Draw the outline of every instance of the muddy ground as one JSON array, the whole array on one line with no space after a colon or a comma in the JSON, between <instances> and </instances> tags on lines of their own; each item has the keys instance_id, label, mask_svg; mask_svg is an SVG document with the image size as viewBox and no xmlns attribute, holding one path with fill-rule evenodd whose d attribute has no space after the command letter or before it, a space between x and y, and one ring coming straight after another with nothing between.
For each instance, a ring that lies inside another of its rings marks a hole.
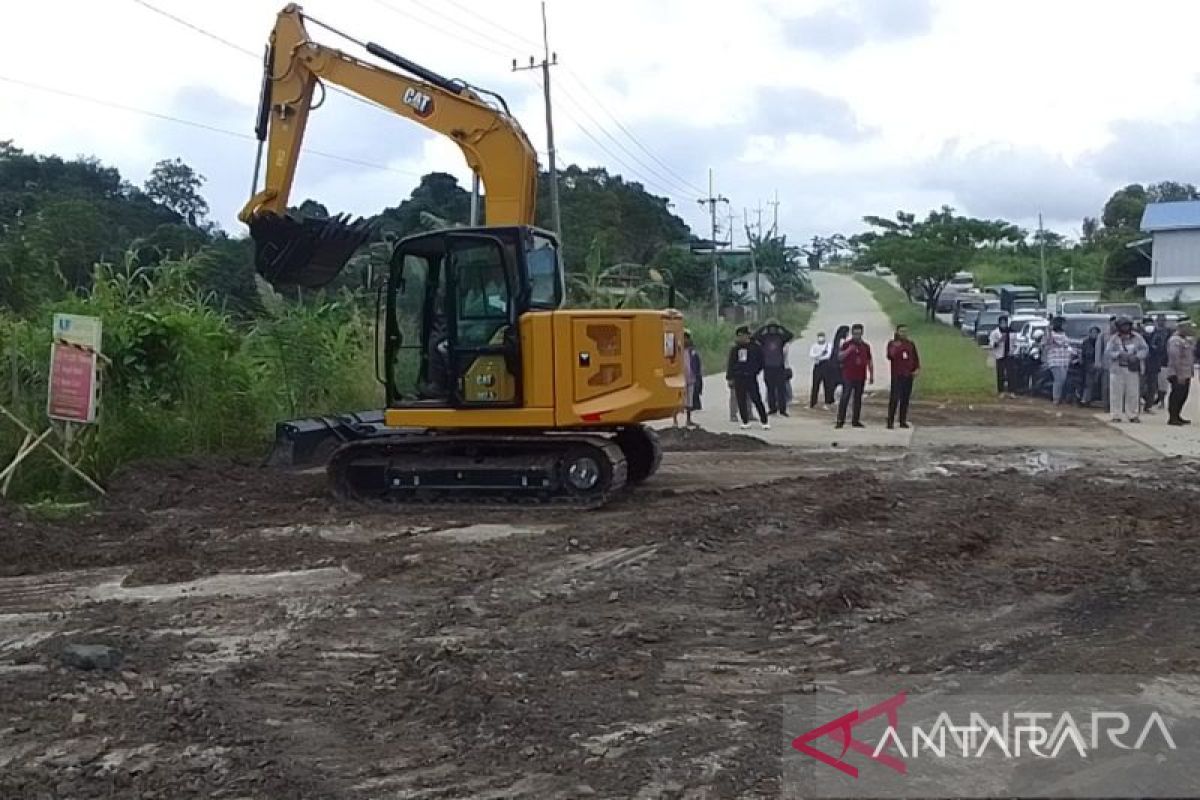
<instances>
[{"instance_id":1,"label":"muddy ground","mask_svg":"<svg viewBox=\"0 0 1200 800\"><path fill-rule=\"evenodd\" d=\"M172 462L128 471L104 507L68 521L48 521L0 507L0 798L685 798L776 797L780 789L781 700L827 674L969 672L1187 673L1200 669L1200 504L1196 466L1169 459L1123 463L1068 451L989 451L794 451L698 434L672 435L663 470L642 490L591 513L556 509L383 508L341 505L325 496L319 474L291 475L228 461ZM125 656L120 670L87 672L62 664L60 653L68 643L111 644Z\"/></svg>"}]
</instances>

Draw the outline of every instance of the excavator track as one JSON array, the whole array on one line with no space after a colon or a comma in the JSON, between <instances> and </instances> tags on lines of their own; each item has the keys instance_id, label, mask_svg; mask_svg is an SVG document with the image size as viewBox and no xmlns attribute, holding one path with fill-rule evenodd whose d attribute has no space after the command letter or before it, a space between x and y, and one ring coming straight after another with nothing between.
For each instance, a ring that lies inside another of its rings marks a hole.
<instances>
[{"instance_id":1,"label":"excavator track","mask_svg":"<svg viewBox=\"0 0 1200 800\"><path fill-rule=\"evenodd\" d=\"M562 433L521 435L454 432L402 434L350 442L335 450L326 469L334 495L347 500L442 504L446 503L503 504L513 503L562 504L583 507L599 507L627 485L627 463L623 451L613 439L601 435Z\"/></svg>"}]
</instances>

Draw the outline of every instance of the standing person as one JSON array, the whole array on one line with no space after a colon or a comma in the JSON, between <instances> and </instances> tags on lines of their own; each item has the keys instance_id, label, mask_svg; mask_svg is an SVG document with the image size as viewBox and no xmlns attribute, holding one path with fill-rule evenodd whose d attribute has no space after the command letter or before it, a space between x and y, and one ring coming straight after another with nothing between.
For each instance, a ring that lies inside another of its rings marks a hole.
<instances>
[{"instance_id":1,"label":"standing person","mask_svg":"<svg viewBox=\"0 0 1200 800\"><path fill-rule=\"evenodd\" d=\"M850 326L842 325L836 329L832 342L827 378L831 383L831 389L834 393L835 400L839 399L843 390L842 381L840 352L842 344L846 341L850 334Z\"/></svg>"},{"instance_id":2,"label":"standing person","mask_svg":"<svg viewBox=\"0 0 1200 800\"><path fill-rule=\"evenodd\" d=\"M774 320L769 321L755 332L753 339L760 347L763 359L763 372L767 390L767 401L768 413L788 416L787 407L788 403L787 392L788 375L787 346L794 336L789 330Z\"/></svg>"},{"instance_id":3,"label":"standing person","mask_svg":"<svg viewBox=\"0 0 1200 800\"><path fill-rule=\"evenodd\" d=\"M1153 323L1145 327L1145 336L1149 350L1143 384L1143 398L1145 413L1152 413L1155 406L1163 404L1165 392L1161 391L1162 373L1167 368L1168 343L1172 335L1167 323L1165 315L1159 314Z\"/></svg>"},{"instance_id":4,"label":"standing person","mask_svg":"<svg viewBox=\"0 0 1200 800\"><path fill-rule=\"evenodd\" d=\"M752 402L758 414L763 431L770 429L767 412L759 390L758 375L763 369L763 355L760 347L751 337L750 329L746 326L739 326L736 331L736 341L730 351L727 365L726 378L732 390L737 402L742 429L749 428L749 406Z\"/></svg>"},{"instance_id":5,"label":"standing person","mask_svg":"<svg viewBox=\"0 0 1200 800\"><path fill-rule=\"evenodd\" d=\"M819 394L823 392L824 404L827 411L832 407L834 400L834 378L830 373L832 346L827 340L824 332L818 332L814 343L810 348L809 354L812 364L812 382L810 396L810 408L816 408Z\"/></svg>"},{"instance_id":6,"label":"standing person","mask_svg":"<svg viewBox=\"0 0 1200 800\"><path fill-rule=\"evenodd\" d=\"M865 427L861 421L861 409L864 390L867 382L874 383L874 366L870 345L863 340L864 329L862 324L854 324L850 329L850 339L843 341L839 351L839 358L843 388L838 409L836 428L844 427L847 408L853 400L852 425L857 428Z\"/></svg>"},{"instance_id":7,"label":"standing person","mask_svg":"<svg viewBox=\"0 0 1200 800\"><path fill-rule=\"evenodd\" d=\"M1001 397L1014 397L1016 366L1016 351L1015 332L1011 329L1008 316L1002 316L998 322L998 327L989 334L989 346L992 357L995 363L997 384L997 394Z\"/></svg>"},{"instance_id":8,"label":"standing person","mask_svg":"<svg viewBox=\"0 0 1200 800\"><path fill-rule=\"evenodd\" d=\"M1053 376L1052 393L1052 400L1055 405L1060 405L1064 402L1065 388L1072 357L1072 350L1070 342L1064 331L1065 320L1060 316L1052 319L1050 331L1044 343L1044 354L1045 362L1049 367Z\"/></svg>"},{"instance_id":9,"label":"standing person","mask_svg":"<svg viewBox=\"0 0 1200 800\"><path fill-rule=\"evenodd\" d=\"M1148 347L1144 339L1134 331L1132 321L1125 316L1116 321L1116 332L1108 341L1105 352L1109 368L1110 393L1110 412L1113 422L1120 422L1127 418L1130 423L1139 423L1141 402L1140 394L1142 369L1148 353Z\"/></svg>"},{"instance_id":10,"label":"standing person","mask_svg":"<svg viewBox=\"0 0 1200 800\"><path fill-rule=\"evenodd\" d=\"M906 325L898 325L895 330L894 339L888 343L886 356L890 364L890 384L887 420L887 428L892 429L898 412L900 428L908 428L907 418L914 380L920 369L919 355L915 344L909 339Z\"/></svg>"},{"instance_id":11,"label":"standing person","mask_svg":"<svg viewBox=\"0 0 1200 800\"><path fill-rule=\"evenodd\" d=\"M703 369L701 356L693 341L691 331L685 329L684 336L684 363L685 389L683 409L686 415L685 424L687 428L697 427L692 418L693 412L702 409L701 397L703 389ZM674 419L675 427L678 427L678 412Z\"/></svg>"},{"instance_id":12,"label":"standing person","mask_svg":"<svg viewBox=\"0 0 1200 800\"><path fill-rule=\"evenodd\" d=\"M1100 382L1103 376L1103 370L1098 364L1099 356L1098 352L1101 348L1100 330L1099 326L1090 326L1087 337L1081 343L1081 361L1084 371L1084 386L1081 405L1090 407L1094 401L1100 399L1101 395Z\"/></svg>"},{"instance_id":13,"label":"standing person","mask_svg":"<svg viewBox=\"0 0 1200 800\"><path fill-rule=\"evenodd\" d=\"M1194 372L1196 344L1192 340L1192 327L1190 322L1183 321L1179 323L1173 335L1169 338L1167 347L1166 375L1170 390L1168 399L1169 425L1178 426L1191 424L1190 420L1184 419L1181 415L1190 393L1190 381Z\"/></svg>"}]
</instances>

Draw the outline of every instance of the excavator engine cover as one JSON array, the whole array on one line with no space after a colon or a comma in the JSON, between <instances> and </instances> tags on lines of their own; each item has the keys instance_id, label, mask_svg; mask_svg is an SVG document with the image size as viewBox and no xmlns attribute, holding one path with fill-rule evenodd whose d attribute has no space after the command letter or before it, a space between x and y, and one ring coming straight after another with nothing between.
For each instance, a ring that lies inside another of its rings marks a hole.
<instances>
[{"instance_id":1,"label":"excavator engine cover","mask_svg":"<svg viewBox=\"0 0 1200 800\"><path fill-rule=\"evenodd\" d=\"M341 271L358 248L369 240L373 231L372 222L362 218L350 222L350 215L341 215L326 219L297 219L289 215L281 216L265 212L249 222L251 236L256 246L256 269L272 285L318 288L331 282Z\"/></svg>"}]
</instances>

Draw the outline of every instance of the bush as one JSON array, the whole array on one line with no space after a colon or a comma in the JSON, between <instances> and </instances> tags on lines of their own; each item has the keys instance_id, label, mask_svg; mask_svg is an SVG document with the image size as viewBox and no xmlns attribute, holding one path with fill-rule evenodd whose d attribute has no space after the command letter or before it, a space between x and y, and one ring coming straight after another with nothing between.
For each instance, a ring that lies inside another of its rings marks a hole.
<instances>
[{"instance_id":1,"label":"bush","mask_svg":"<svg viewBox=\"0 0 1200 800\"><path fill-rule=\"evenodd\" d=\"M196 263L190 260L164 262L151 269L139 267L132 257L119 267L101 266L90 293L44 307L24 320L0 315L0 387L16 413L27 421L44 420L53 312L70 312L100 317L104 326L102 392L98 424L89 429L82 465L102 479L122 464L135 459L201 453L254 455L264 452L276 421L294 416L369 408L381 402L373 377L371 325L350 296L309 306L277 304L251 326L239 326L194 288L191 277ZM55 460L40 454L24 462L12 489L20 497L60 494L70 488ZM12 457L24 436L11 425L0 422L0 462Z\"/></svg>"}]
</instances>

